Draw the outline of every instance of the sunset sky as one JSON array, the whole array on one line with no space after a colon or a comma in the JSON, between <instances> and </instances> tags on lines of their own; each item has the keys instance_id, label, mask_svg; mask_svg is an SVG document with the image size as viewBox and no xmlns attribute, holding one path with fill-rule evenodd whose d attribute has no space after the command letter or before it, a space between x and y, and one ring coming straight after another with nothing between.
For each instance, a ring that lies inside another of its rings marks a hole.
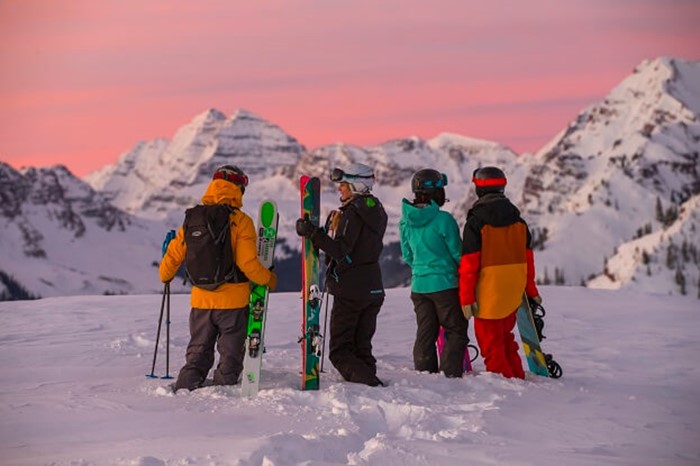
<instances>
[{"instance_id":1,"label":"sunset sky","mask_svg":"<svg viewBox=\"0 0 700 466\"><path fill-rule=\"evenodd\" d=\"M211 107L229 114L242 107L279 126L309 148L336 142L367 146L414 135L428 139L444 131L500 142L519 152L536 151L559 132L585 107L601 99L643 60L668 55L691 60L700 60L700 1L694 0L227 0L0 0L0 159L15 167L64 164L79 177L113 162L140 140L174 136L176 129Z\"/></svg>"}]
</instances>

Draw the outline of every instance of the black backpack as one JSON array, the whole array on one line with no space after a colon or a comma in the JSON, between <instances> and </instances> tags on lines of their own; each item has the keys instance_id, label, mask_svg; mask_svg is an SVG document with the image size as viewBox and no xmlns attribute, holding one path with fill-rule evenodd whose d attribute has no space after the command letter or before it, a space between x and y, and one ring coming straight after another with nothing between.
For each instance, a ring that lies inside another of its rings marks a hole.
<instances>
[{"instance_id":1,"label":"black backpack","mask_svg":"<svg viewBox=\"0 0 700 466\"><path fill-rule=\"evenodd\" d=\"M220 203L212 205L198 205L186 211L184 225L185 242L187 247L185 259L186 275L193 285L206 290L214 290L223 283L241 283L249 280L235 264L230 238L230 214L235 212L235 208Z\"/></svg>"}]
</instances>

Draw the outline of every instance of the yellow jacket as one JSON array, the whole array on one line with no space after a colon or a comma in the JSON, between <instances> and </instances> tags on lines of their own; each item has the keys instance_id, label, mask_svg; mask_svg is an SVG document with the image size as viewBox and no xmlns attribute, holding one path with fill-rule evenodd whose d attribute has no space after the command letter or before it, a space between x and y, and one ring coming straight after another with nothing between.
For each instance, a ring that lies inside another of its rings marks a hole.
<instances>
[{"instance_id":1,"label":"yellow jacket","mask_svg":"<svg viewBox=\"0 0 700 466\"><path fill-rule=\"evenodd\" d=\"M202 204L226 204L238 208L230 215L231 229L231 243L235 258L235 263L251 281L264 285L270 285L274 275L257 259L257 237L255 227L251 218L239 209L242 207L242 194L237 185L224 180L218 179L211 182L201 200ZM249 303L250 289L250 282L242 283L224 283L215 290L209 291L193 286L191 293L191 307L201 309L233 309L246 307ZM175 237L170 243L159 267L160 280L165 283L173 279L177 271L185 259L187 247L184 238L184 228L180 227Z\"/></svg>"}]
</instances>

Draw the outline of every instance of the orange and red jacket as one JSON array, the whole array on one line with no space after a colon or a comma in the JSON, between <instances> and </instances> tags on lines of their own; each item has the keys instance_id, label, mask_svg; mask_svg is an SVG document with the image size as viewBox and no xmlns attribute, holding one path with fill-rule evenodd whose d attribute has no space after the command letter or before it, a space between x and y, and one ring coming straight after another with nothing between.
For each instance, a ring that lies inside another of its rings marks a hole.
<instances>
[{"instance_id":1,"label":"orange and red jacket","mask_svg":"<svg viewBox=\"0 0 700 466\"><path fill-rule=\"evenodd\" d=\"M531 236L526 222L522 219L518 210L503 194L491 193L480 198L469 211L463 233L462 254L459 272L459 287L460 301L462 305L477 303L478 312L476 317L486 319L501 319L513 313L519 306L525 293L529 296L534 297L539 295L535 282L534 256L531 247Z\"/></svg>"},{"instance_id":2,"label":"orange and red jacket","mask_svg":"<svg viewBox=\"0 0 700 466\"><path fill-rule=\"evenodd\" d=\"M265 267L257 258L257 237L255 227L251 218L239 209L242 207L242 194L239 188L234 184L221 179L216 179L211 182L201 200L203 204L226 204L236 208L230 215L231 230L231 245L234 253L235 263L246 276L253 282L264 285L269 285L272 279L272 272ZM250 281L240 283L224 283L214 290L210 291L193 286L191 293L191 307L199 309L235 309L247 307L250 295ZM187 248L184 238L184 229L180 227L175 237L170 243L160 264L159 273L162 283L172 280L185 258Z\"/></svg>"}]
</instances>

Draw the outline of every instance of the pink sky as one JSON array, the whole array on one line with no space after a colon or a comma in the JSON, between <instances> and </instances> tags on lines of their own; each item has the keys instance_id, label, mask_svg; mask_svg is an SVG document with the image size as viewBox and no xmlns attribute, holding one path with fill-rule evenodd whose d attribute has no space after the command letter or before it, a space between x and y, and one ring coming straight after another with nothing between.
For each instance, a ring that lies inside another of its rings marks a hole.
<instances>
[{"instance_id":1,"label":"pink sky","mask_svg":"<svg viewBox=\"0 0 700 466\"><path fill-rule=\"evenodd\" d=\"M519 152L536 151L566 126L583 108L600 100L644 59L667 55L692 60L700 60L700 3L696 0L428 0L296 0L272 1L201 0L181 3L170 0L26 0L0 2L0 158L15 167L64 164L80 177L114 161L140 140L174 136L176 129L211 107L229 114L242 107L279 126L309 148L336 142L367 146L414 135L428 139L444 131L500 142Z\"/></svg>"}]
</instances>

